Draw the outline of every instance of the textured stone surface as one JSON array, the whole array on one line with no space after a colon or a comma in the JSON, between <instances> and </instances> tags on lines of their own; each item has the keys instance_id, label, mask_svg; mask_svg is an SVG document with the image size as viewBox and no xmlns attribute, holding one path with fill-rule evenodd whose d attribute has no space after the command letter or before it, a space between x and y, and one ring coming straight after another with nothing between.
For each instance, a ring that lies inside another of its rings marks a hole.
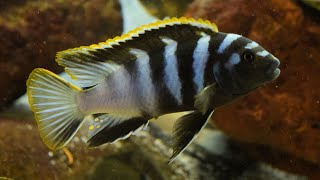
<instances>
[{"instance_id":1,"label":"textured stone surface","mask_svg":"<svg viewBox=\"0 0 320 180\"><path fill-rule=\"evenodd\" d=\"M211 140L220 141L213 144L223 144L223 147L211 147L220 150L210 153L195 143L188 147L184 153L179 155L176 160L168 165L168 160L172 152L170 145L170 138L157 127L150 124L147 130L142 131L136 136L132 136L128 139L120 141L93 149L89 149L85 146L87 129L89 125L85 123L83 128L76 135L65 148L54 152L50 151L42 142L38 134L37 128L34 122L29 119L19 118L20 119L0 117L0 171L1 177L6 177L16 179L90 179L130 179L134 180L149 179L155 179L159 180L174 179L180 180L187 179L257 179L266 180L270 179L281 180L286 179L305 180L305 177L298 176L275 169L267 165L259 163L249 158L221 133L212 133L219 136L214 136Z\"/></svg>"},{"instance_id":2,"label":"textured stone surface","mask_svg":"<svg viewBox=\"0 0 320 180\"><path fill-rule=\"evenodd\" d=\"M65 151L62 149L54 152L50 151L43 143L38 134L37 127L33 121L0 117L0 173L1 177L7 177L15 179L111 179L129 179L138 180L142 178L147 178L163 180L168 177L175 179L183 179L188 176L187 172L191 170L173 163L170 167L167 163L170 152L167 145L163 143L161 139L152 135L147 132L143 132L137 137L130 138L130 140L119 141L115 143L103 146L93 149L88 149L85 144L86 140L87 127L82 128L67 146ZM175 170L180 168L180 171Z\"/></svg>"},{"instance_id":3,"label":"textured stone surface","mask_svg":"<svg viewBox=\"0 0 320 180\"><path fill-rule=\"evenodd\" d=\"M75 1L69 0L62 1L58 0L52 1L29 1L18 0L14 1L1 1L0 6L0 80L1 87L0 92L0 107L2 107L21 95L25 92L25 82L30 72L37 67L44 67L57 73L63 71L54 60L56 52L65 49L99 42L120 34L122 30L120 8L116 0L99 0L89 1L79 0Z\"/></svg>"},{"instance_id":4,"label":"textured stone surface","mask_svg":"<svg viewBox=\"0 0 320 180\"><path fill-rule=\"evenodd\" d=\"M227 0L223 1L197 0L190 7L186 15L191 17L208 19L217 24L220 31L238 33L256 41L281 60L281 75L275 82L261 88L235 103L232 104L218 110L214 117L214 123L227 134L239 140L256 144L264 144L281 151L310 162L320 165L320 50L320 15L316 10L303 8L300 4L290 0L253 0L249 1L243 0Z\"/></svg>"}]
</instances>

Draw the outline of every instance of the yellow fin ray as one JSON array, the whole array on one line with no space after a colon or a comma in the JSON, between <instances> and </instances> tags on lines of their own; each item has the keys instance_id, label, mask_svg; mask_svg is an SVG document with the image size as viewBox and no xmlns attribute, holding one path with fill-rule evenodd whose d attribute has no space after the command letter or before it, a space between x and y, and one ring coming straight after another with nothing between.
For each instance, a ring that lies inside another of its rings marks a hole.
<instances>
[{"instance_id":1,"label":"yellow fin ray","mask_svg":"<svg viewBox=\"0 0 320 180\"><path fill-rule=\"evenodd\" d=\"M161 20L145 25L143 25L121 36L117 36L104 42L87 46L83 46L76 48L70 49L57 53L56 60L58 64L64 67L66 72L74 79L79 80L80 84L86 87L95 85L100 82L117 67L115 64L123 64L131 61L134 57L128 52L128 48L136 48L137 44L132 42L138 42L144 36L144 40L138 45L144 46L146 51L148 47L157 47L163 45L156 40L159 36L159 29L175 26L187 29L179 29L182 31L191 29L194 31L218 32L217 26L209 21L205 21L201 19L197 20L190 18L189 19L184 17L178 18L174 18ZM186 27L180 26L178 25L191 25ZM165 36L162 31L161 36ZM97 72L96 74L92 74L92 72ZM175 31L174 31L174 33L180 33ZM144 44L146 45L139 45Z\"/></svg>"},{"instance_id":2,"label":"yellow fin ray","mask_svg":"<svg viewBox=\"0 0 320 180\"><path fill-rule=\"evenodd\" d=\"M38 67L37 69L33 70L27 81L27 93L30 106L35 115L35 118L40 132L40 136L48 147L53 150L60 149L66 145L78 130L84 118L84 114L79 110L77 102L77 96L81 90L81 89L67 82L55 74L47 70Z\"/></svg>"}]
</instances>

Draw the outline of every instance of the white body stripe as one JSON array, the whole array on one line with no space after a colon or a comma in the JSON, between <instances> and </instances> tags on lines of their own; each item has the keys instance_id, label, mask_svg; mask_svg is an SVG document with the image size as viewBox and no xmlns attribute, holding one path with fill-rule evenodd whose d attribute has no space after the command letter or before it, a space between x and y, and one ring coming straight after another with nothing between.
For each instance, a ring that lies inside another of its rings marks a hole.
<instances>
[{"instance_id":1,"label":"white body stripe","mask_svg":"<svg viewBox=\"0 0 320 180\"><path fill-rule=\"evenodd\" d=\"M222 42L219 47L217 51L217 53L221 54L224 53L225 50L236 40L242 36L235 34L230 34L232 33L228 34L227 35Z\"/></svg>"},{"instance_id":2,"label":"white body stripe","mask_svg":"<svg viewBox=\"0 0 320 180\"><path fill-rule=\"evenodd\" d=\"M171 94L175 99L180 106L183 102L182 98L181 89L182 88L181 83L178 72L178 67L176 53L175 55L177 48L177 42L171 39L167 38L162 38L162 41L167 44L165 48L164 54L165 62L165 67L164 71L165 71L164 77L164 81L166 86Z\"/></svg>"},{"instance_id":3,"label":"white body stripe","mask_svg":"<svg viewBox=\"0 0 320 180\"><path fill-rule=\"evenodd\" d=\"M202 34L202 37L198 40L197 45L193 53L193 66L194 76L193 81L196 86L197 93L201 91L203 89L204 83L204 73L207 61L208 61L209 53L209 46L210 36L209 36L206 34Z\"/></svg>"},{"instance_id":4,"label":"white body stripe","mask_svg":"<svg viewBox=\"0 0 320 180\"><path fill-rule=\"evenodd\" d=\"M257 52L257 54L258 56L265 57L269 55L270 53L268 51L264 50L263 51Z\"/></svg>"},{"instance_id":5,"label":"white body stripe","mask_svg":"<svg viewBox=\"0 0 320 180\"><path fill-rule=\"evenodd\" d=\"M157 103L156 92L152 79L152 74L150 65L149 60L150 62L150 58L146 51L145 51L138 49L132 49L131 48L130 53L136 56L137 58L135 62L135 67L137 71L137 84L136 84L141 94L143 94L144 95L140 97L143 97L142 101L144 106L148 112L152 113L156 111L157 109Z\"/></svg>"},{"instance_id":6,"label":"white body stripe","mask_svg":"<svg viewBox=\"0 0 320 180\"><path fill-rule=\"evenodd\" d=\"M82 110L92 113L109 112L107 113L131 116L140 116L141 112L135 98L132 94L133 87L134 83L131 81L131 77L128 71L127 71L122 64L117 70L117 72L109 75L107 79L98 85L92 90L88 91L81 101L82 101Z\"/></svg>"},{"instance_id":7,"label":"white body stripe","mask_svg":"<svg viewBox=\"0 0 320 180\"><path fill-rule=\"evenodd\" d=\"M113 92L117 92L110 95L114 99L113 101L109 100L110 105L112 104L113 109L119 108L121 106L130 107L134 105L135 105L133 98L129 95L130 91L128 87L131 87L132 85L130 81L130 75L126 69L122 66L116 71L118 72L113 74L109 80L108 85L113 87L112 88ZM108 93L108 88L101 88L107 93ZM121 103L124 102L125 102L125 104Z\"/></svg>"},{"instance_id":8,"label":"white body stripe","mask_svg":"<svg viewBox=\"0 0 320 180\"><path fill-rule=\"evenodd\" d=\"M230 57L229 59L225 64L226 69L230 70L234 67L233 66L239 63L241 59L240 60L240 55L237 53L233 53Z\"/></svg>"},{"instance_id":9,"label":"white body stripe","mask_svg":"<svg viewBox=\"0 0 320 180\"><path fill-rule=\"evenodd\" d=\"M259 46L260 45L255 42L250 42L252 43L248 43L245 47L245 49L253 49Z\"/></svg>"}]
</instances>

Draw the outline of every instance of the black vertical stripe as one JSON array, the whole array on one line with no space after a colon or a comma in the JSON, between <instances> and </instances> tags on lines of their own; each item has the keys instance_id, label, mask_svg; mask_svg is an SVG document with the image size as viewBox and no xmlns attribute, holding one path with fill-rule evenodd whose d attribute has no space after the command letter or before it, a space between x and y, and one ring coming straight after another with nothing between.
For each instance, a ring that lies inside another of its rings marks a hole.
<instances>
[{"instance_id":1,"label":"black vertical stripe","mask_svg":"<svg viewBox=\"0 0 320 180\"><path fill-rule=\"evenodd\" d=\"M193 53L197 45L198 40L201 36L197 34L195 34L191 31L185 31L178 41L177 39L178 43L177 52L176 52L178 64L179 76L181 81L182 89L183 104L186 106L193 106L194 102L194 97L196 93L196 90L193 85L193 81L194 73L192 65L193 67Z\"/></svg>"},{"instance_id":2,"label":"black vertical stripe","mask_svg":"<svg viewBox=\"0 0 320 180\"><path fill-rule=\"evenodd\" d=\"M152 57L151 67L156 85L158 92L160 105L159 103L159 110L163 113L167 113L175 111L178 109L178 104L175 98L170 92L166 85L164 77L165 77L165 60L164 58L165 48L167 44L163 42L161 38L168 38L177 41L173 38L178 35L176 35L173 27L170 27L169 29L163 30L158 31L158 36L157 40L162 42L161 43L161 48L159 49L154 49L153 54L152 52L153 59Z\"/></svg>"},{"instance_id":3,"label":"black vertical stripe","mask_svg":"<svg viewBox=\"0 0 320 180\"><path fill-rule=\"evenodd\" d=\"M216 33L208 29L205 29L188 25L174 25L154 30L148 31L138 37L134 37L133 40L128 41L125 43L121 43L121 48L115 47L118 51L113 51L117 54L123 52L121 56L124 58L121 62L126 62L125 67L127 71L131 74L132 78L135 78L135 61L136 57L133 57L129 52L131 48L140 49L147 52L150 58L150 65L152 73L152 80L156 90L157 95L159 98L158 105L159 113L167 113L186 110L191 110L193 107L196 90L193 84L193 79L194 75L193 68L193 53L197 45L198 41L201 37L200 33L203 32L211 36ZM178 68L178 72L182 87L181 92L184 105L178 106L177 102L171 94L165 84L164 79L164 71L165 67L164 62L164 53L166 44L160 39L165 37L176 41L178 45L176 53ZM126 49L126 53L124 49Z\"/></svg>"},{"instance_id":4,"label":"black vertical stripe","mask_svg":"<svg viewBox=\"0 0 320 180\"><path fill-rule=\"evenodd\" d=\"M213 74L213 65L218 61L222 61L227 58L225 55L217 54L217 51L227 34L225 33L216 33L212 35L212 36L209 43L209 59L207 65L205 69L205 83L204 81L205 86L211 85L212 83L216 82L216 81Z\"/></svg>"},{"instance_id":5,"label":"black vertical stripe","mask_svg":"<svg viewBox=\"0 0 320 180\"><path fill-rule=\"evenodd\" d=\"M148 33L157 33L152 35L142 36L140 37L139 41L131 41L126 44L127 48L130 49L131 47L143 50L147 52L151 60L149 61L152 74L151 76L153 84L155 87L156 93L158 97L158 113L160 114L172 112L177 107L177 103L175 99L171 94L167 88L164 81L164 68L165 70L164 57L165 48L166 44L160 39L163 37L168 37L167 34L171 34L172 30L168 29L160 29L157 31L152 31ZM128 70L128 71L134 78L134 74L135 70L134 61L124 67ZM143 109L140 110L143 111ZM145 113L147 112L142 112Z\"/></svg>"}]
</instances>

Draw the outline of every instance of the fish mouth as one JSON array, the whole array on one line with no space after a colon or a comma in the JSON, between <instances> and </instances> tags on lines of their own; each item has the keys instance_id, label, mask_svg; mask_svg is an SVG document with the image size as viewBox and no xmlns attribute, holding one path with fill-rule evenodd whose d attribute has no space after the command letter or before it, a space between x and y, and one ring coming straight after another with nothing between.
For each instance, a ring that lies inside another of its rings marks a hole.
<instances>
[{"instance_id":1,"label":"fish mouth","mask_svg":"<svg viewBox=\"0 0 320 180\"><path fill-rule=\"evenodd\" d=\"M280 61L277 59L275 59L274 62L272 62L267 71L266 74L268 78L268 80L269 78L271 82L272 81L276 79L277 79L280 74L280 72L281 72L279 68L278 68L280 64Z\"/></svg>"},{"instance_id":2,"label":"fish mouth","mask_svg":"<svg viewBox=\"0 0 320 180\"><path fill-rule=\"evenodd\" d=\"M280 74L281 70L278 68L276 68L273 72L272 74L273 78L271 79L272 81L276 79L277 79Z\"/></svg>"}]
</instances>

